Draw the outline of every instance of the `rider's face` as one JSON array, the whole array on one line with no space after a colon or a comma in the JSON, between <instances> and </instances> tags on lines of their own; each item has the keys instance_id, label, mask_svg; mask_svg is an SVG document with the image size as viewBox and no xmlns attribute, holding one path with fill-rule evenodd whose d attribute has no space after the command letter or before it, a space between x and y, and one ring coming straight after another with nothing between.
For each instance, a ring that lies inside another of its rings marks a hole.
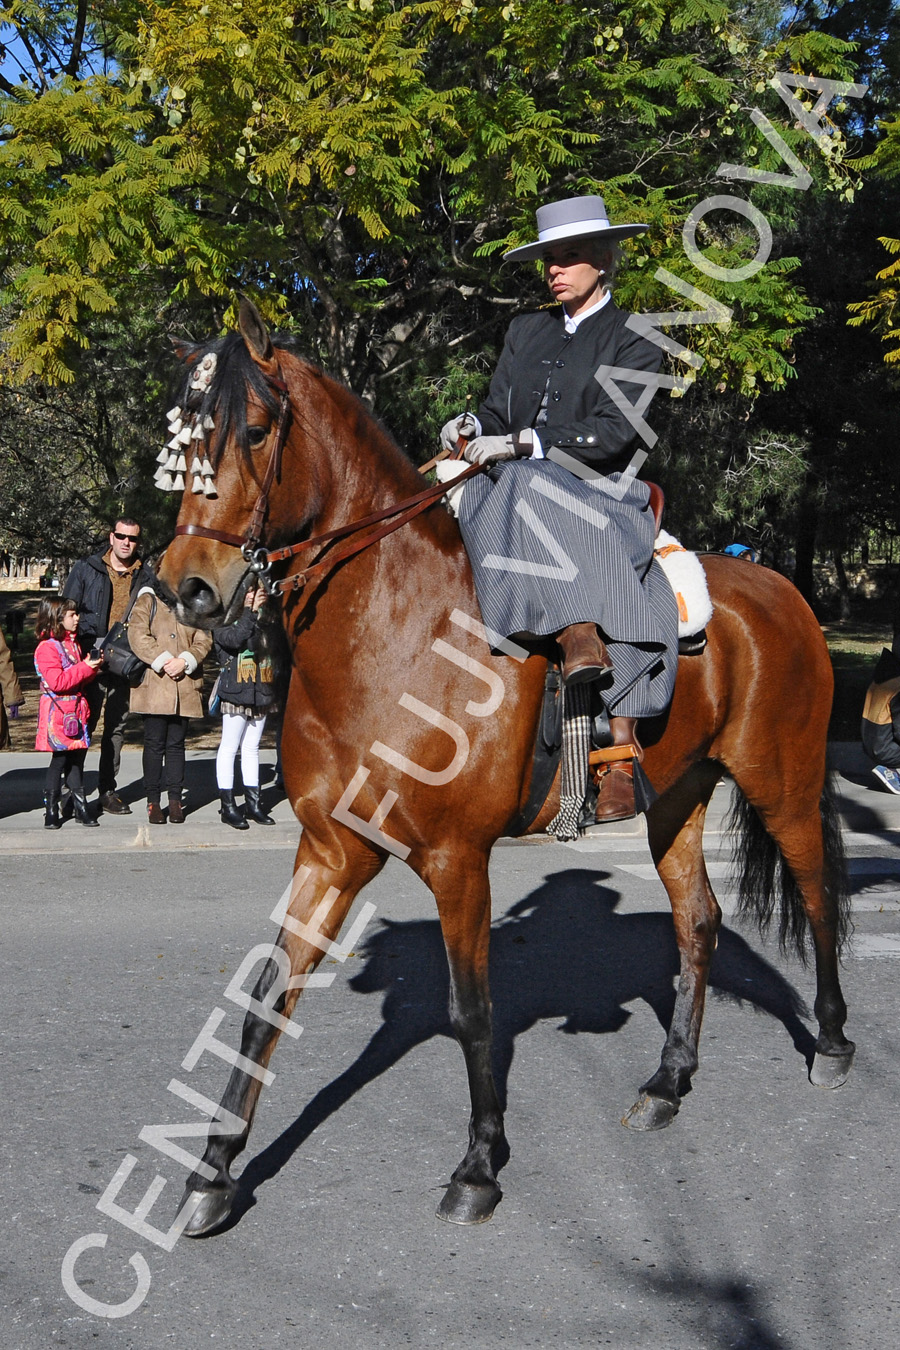
<instances>
[{"instance_id":1,"label":"rider's face","mask_svg":"<svg viewBox=\"0 0 900 1350\"><path fill-rule=\"evenodd\" d=\"M562 303L570 316L574 317L600 299L602 294L602 266L605 258L599 259L592 246L582 241L549 245L542 254L549 288L554 297Z\"/></svg>"}]
</instances>

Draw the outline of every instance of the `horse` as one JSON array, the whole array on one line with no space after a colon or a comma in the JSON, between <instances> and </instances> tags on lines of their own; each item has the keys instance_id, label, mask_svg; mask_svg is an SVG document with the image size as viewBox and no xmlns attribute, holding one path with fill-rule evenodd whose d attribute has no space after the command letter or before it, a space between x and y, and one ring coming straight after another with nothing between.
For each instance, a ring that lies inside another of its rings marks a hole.
<instances>
[{"instance_id":1,"label":"horse","mask_svg":"<svg viewBox=\"0 0 900 1350\"><path fill-rule=\"evenodd\" d=\"M548 663L546 647L524 648L485 631L458 526L406 457L353 394L270 335L254 305L244 301L237 332L179 353L187 366L182 404L200 401L214 491L185 489L175 532L159 568L159 583L184 622L213 628L237 617L248 584L280 560L285 570L275 585L292 665L281 741L285 789L302 830L279 935L247 1006L240 1052L220 1105L244 1127L212 1136L184 1194L195 1206L184 1232L199 1237L226 1222L238 1190L229 1166L244 1146L269 1060L295 1006L361 890L392 855L404 859L434 895L449 966L451 1025L463 1051L471 1104L468 1147L436 1212L462 1225L489 1220L502 1194L495 1174L507 1145L491 1067L492 1017L488 978L490 850L527 808ZM696 1070L707 978L722 916L705 866L702 839L705 812L716 784L727 772L740 795L736 825L741 907L764 931L778 911L781 940L815 952L817 1038L809 1078L820 1087L838 1087L849 1073L855 1047L843 1033L847 1013L837 966L850 915L839 833L826 779L826 734L832 695L831 664L820 627L795 588L781 575L739 559L710 554L702 559L714 607L704 652L681 658L669 713L642 728L645 772L659 795L646 816L652 858L671 904L681 965L674 1010L658 1066L622 1123L646 1131L670 1124ZM558 809L557 783L526 832L541 832Z\"/></svg>"}]
</instances>

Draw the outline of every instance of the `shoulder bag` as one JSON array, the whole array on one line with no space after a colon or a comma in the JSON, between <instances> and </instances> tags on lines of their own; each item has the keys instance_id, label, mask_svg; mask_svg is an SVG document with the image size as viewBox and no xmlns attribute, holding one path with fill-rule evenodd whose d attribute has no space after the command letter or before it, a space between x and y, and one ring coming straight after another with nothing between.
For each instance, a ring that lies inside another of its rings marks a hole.
<instances>
[{"instance_id":1,"label":"shoulder bag","mask_svg":"<svg viewBox=\"0 0 900 1350\"><path fill-rule=\"evenodd\" d=\"M125 680L133 687L139 685L147 669L147 664L131 650L128 634L128 625L131 612L138 596L134 596L130 602L123 619L115 622L98 646L105 659L105 668L111 673ZM150 619L151 625L156 613L156 596L152 600Z\"/></svg>"}]
</instances>

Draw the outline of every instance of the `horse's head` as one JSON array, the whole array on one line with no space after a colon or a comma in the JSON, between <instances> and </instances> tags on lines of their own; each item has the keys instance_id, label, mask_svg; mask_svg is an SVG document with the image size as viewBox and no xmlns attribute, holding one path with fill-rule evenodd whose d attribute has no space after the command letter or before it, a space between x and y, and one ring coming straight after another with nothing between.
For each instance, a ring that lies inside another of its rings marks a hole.
<instances>
[{"instance_id":1,"label":"horse's head","mask_svg":"<svg viewBox=\"0 0 900 1350\"><path fill-rule=\"evenodd\" d=\"M278 491L287 459L294 451L289 445L292 416L291 393L308 408L315 400L298 387L304 379L317 383L319 373L273 343L258 310L245 299L240 305L240 331L205 345L176 347L187 368L171 424L168 461L156 473L160 487L185 489L174 539L166 551L159 574L183 621L210 628L237 618L247 587L253 579L252 552L264 542L270 547L301 529L316 491L316 467L306 466L303 495Z\"/></svg>"}]
</instances>

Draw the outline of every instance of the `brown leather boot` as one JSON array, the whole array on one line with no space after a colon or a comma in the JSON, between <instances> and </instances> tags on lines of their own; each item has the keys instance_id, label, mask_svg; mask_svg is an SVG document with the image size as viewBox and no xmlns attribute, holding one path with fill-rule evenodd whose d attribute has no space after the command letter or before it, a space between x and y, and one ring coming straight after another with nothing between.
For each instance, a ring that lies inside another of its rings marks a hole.
<instances>
[{"instance_id":1,"label":"brown leather boot","mask_svg":"<svg viewBox=\"0 0 900 1350\"><path fill-rule=\"evenodd\" d=\"M599 795L595 812L595 822L606 823L631 818L636 815L632 759L643 760L643 752L636 735L636 718L610 717L609 723L614 745L610 749L610 758L605 762L600 760ZM615 751L631 751L623 758L615 758Z\"/></svg>"},{"instance_id":2,"label":"brown leather boot","mask_svg":"<svg viewBox=\"0 0 900 1350\"><path fill-rule=\"evenodd\" d=\"M564 659L562 672L564 682L568 684L579 684L597 680L613 669L607 649L599 634L596 624L585 622L568 626L557 635L557 640L563 652Z\"/></svg>"}]
</instances>

